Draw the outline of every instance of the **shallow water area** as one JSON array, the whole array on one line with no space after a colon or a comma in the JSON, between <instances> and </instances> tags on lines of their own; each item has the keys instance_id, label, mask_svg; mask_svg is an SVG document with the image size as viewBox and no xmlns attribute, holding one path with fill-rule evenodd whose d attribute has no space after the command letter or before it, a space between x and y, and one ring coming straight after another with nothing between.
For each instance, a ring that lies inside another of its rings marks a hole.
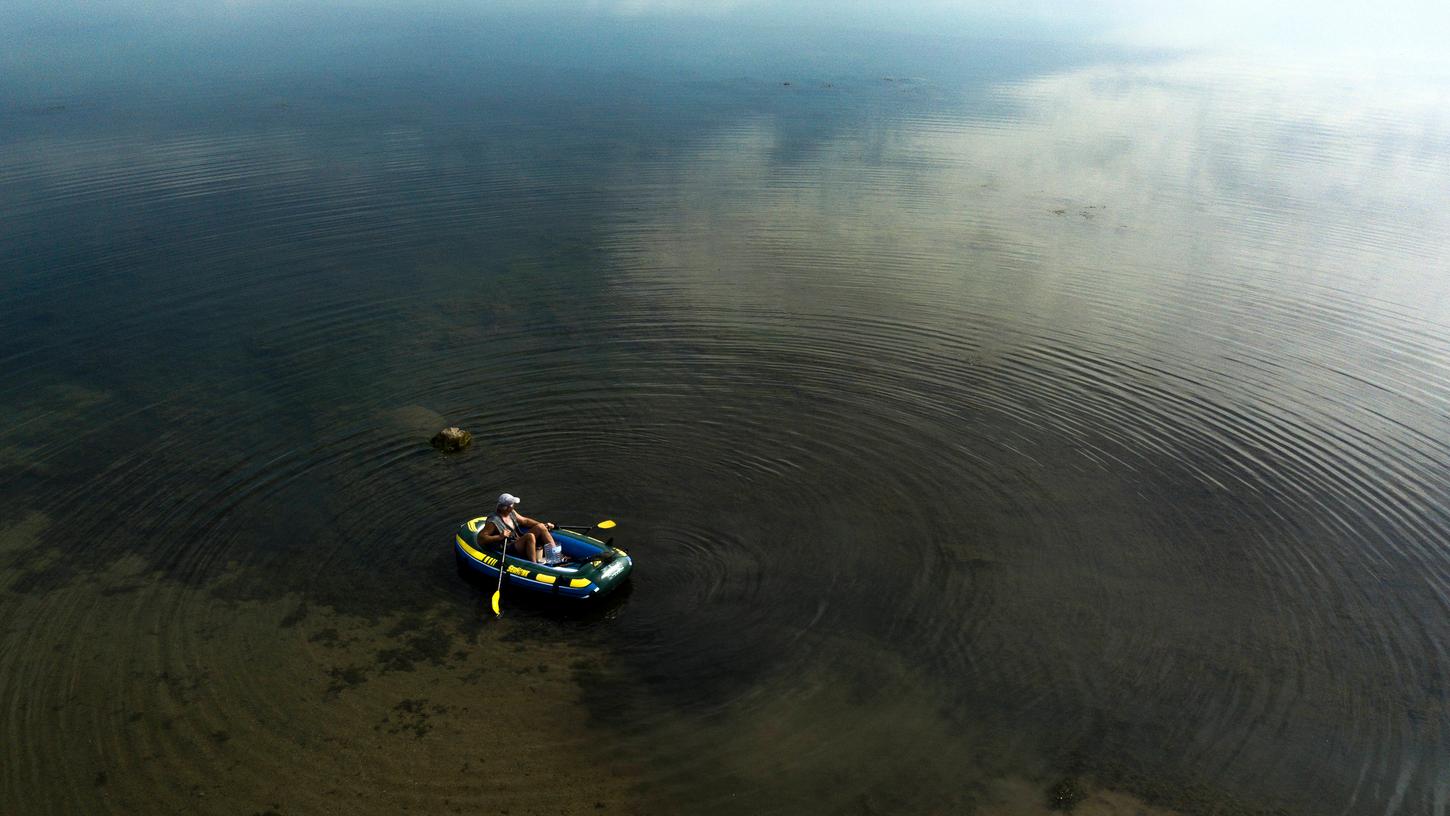
<instances>
[{"instance_id":1,"label":"shallow water area","mask_svg":"<svg viewBox=\"0 0 1450 816\"><path fill-rule=\"evenodd\" d=\"M923 31L603 6L586 15L372 6L288 18L265 4L215 17L17 15L24 44L0 63L0 289L0 713L0 811L23 813L678 813L1446 814L1450 809L1447 671L1450 333L1448 76L1441 68L1112 44L1097 30L982 22L979 30ZM637 568L627 593L579 615L505 596L503 619L453 570L451 531L507 489L530 515L568 523L611 517ZM426 443L445 424L472 430L474 447L449 456Z\"/></svg>"}]
</instances>

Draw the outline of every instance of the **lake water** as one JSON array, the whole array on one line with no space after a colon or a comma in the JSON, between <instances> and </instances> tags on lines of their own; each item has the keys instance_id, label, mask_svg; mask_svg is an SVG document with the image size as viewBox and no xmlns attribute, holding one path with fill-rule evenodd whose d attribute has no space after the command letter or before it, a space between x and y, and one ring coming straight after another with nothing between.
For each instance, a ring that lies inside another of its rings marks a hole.
<instances>
[{"instance_id":1,"label":"lake water","mask_svg":"<svg viewBox=\"0 0 1450 816\"><path fill-rule=\"evenodd\" d=\"M447 11L250 14L245 4L211 17L14 15L0 74L0 633L0 813L1045 813L1061 794L1081 813L1441 814L1450 813L1450 200L1450 73L1386 60L1294 60L1202 49L1128 47L1066 30L923 34L648 15L549 17ZM529 515L566 522L612 518L638 569L622 597L580 616L505 600L501 620L453 570L452 529L508 489ZM464 454L435 453L427 437L453 423L476 434Z\"/></svg>"}]
</instances>

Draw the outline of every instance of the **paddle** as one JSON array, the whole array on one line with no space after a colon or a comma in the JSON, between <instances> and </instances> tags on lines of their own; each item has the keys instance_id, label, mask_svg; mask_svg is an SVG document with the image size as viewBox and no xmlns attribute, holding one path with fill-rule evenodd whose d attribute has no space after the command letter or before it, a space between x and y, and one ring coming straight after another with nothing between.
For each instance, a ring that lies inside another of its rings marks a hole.
<instances>
[{"instance_id":1,"label":"paddle","mask_svg":"<svg viewBox=\"0 0 1450 816\"><path fill-rule=\"evenodd\" d=\"M491 599L491 603L492 609L496 617L501 617L501 608L500 606L501 594L506 566L506 554L508 545L511 537L506 535L502 541L499 559L499 584Z\"/></svg>"},{"instance_id":2,"label":"paddle","mask_svg":"<svg viewBox=\"0 0 1450 816\"><path fill-rule=\"evenodd\" d=\"M578 524L556 524L555 528L578 532L585 532L596 529L606 530L616 527L616 522L607 519L590 525Z\"/></svg>"}]
</instances>

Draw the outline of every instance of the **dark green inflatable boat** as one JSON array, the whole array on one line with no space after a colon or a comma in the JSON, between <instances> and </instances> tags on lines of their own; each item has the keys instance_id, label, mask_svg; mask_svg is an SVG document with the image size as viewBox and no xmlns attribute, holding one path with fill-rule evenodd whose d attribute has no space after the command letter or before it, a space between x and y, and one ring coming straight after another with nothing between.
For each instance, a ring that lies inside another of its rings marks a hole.
<instances>
[{"instance_id":1,"label":"dark green inflatable boat","mask_svg":"<svg viewBox=\"0 0 1450 816\"><path fill-rule=\"evenodd\" d=\"M612 540L602 541L576 531L557 529L552 534L570 561L555 567L537 564L509 553L504 564L509 586L563 598L587 600L607 595L625 582L632 571L632 559L622 550L612 546ZM459 571L464 574L475 573L490 581L497 582L499 575L499 554L497 549L483 550L478 543L478 533L488 517L479 517L460 524L455 537L455 553Z\"/></svg>"}]
</instances>

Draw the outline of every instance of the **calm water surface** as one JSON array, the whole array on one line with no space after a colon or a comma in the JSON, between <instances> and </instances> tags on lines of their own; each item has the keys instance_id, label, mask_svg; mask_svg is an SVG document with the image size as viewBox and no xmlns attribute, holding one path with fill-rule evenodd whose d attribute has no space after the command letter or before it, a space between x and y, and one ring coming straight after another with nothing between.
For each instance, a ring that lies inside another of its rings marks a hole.
<instances>
[{"instance_id":1,"label":"calm water surface","mask_svg":"<svg viewBox=\"0 0 1450 816\"><path fill-rule=\"evenodd\" d=\"M0 667L0 811L8 813L1040 813L1065 778L1086 797L1081 813L1445 814L1450 811L1450 408L1450 94L1446 74L1371 63L1308 63L1036 40L657 25L638 18L570 22L467 16L417 21L362 13L281 23L184 24L167 34L134 22L21 21L0 94ZM450 530L506 488L529 514L567 522L613 517L639 568L624 597L583 616L506 603L501 621L453 571ZM445 457L425 442L444 423L474 431L474 449Z\"/></svg>"}]
</instances>

